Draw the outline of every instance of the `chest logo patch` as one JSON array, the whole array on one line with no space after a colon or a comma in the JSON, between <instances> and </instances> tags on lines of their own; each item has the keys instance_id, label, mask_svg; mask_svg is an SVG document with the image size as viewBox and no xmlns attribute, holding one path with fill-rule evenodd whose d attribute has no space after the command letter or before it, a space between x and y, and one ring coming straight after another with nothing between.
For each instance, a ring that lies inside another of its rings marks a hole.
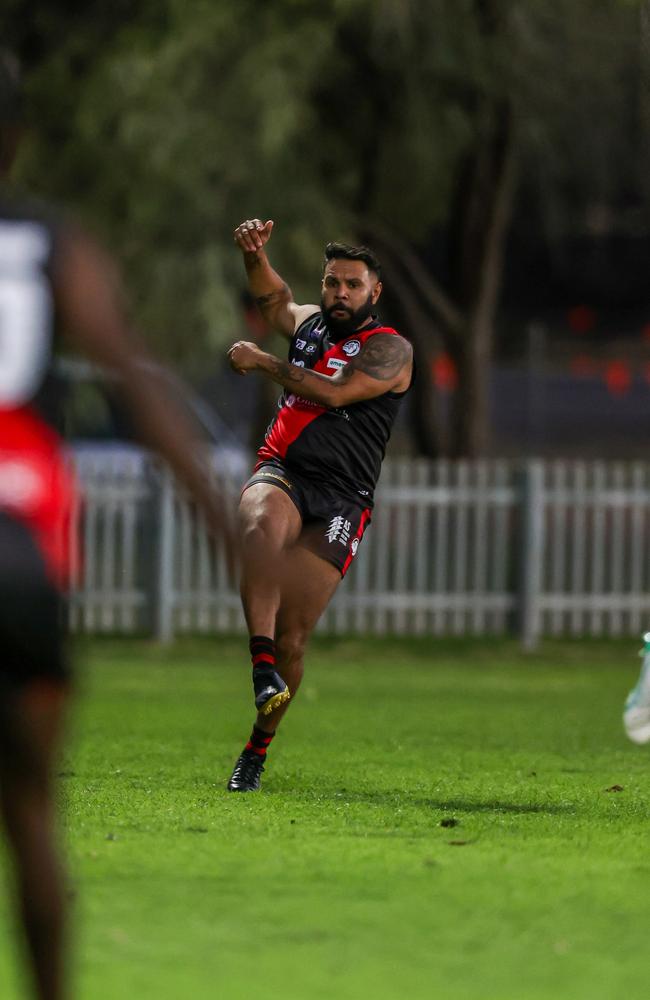
<instances>
[{"instance_id":1,"label":"chest logo patch","mask_svg":"<svg viewBox=\"0 0 650 1000\"><path fill-rule=\"evenodd\" d=\"M346 366L347 362L342 359L333 358L329 358L327 362L327 369L340 369Z\"/></svg>"},{"instance_id":2,"label":"chest logo patch","mask_svg":"<svg viewBox=\"0 0 650 1000\"><path fill-rule=\"evenodd\" d=\"M361 346L360 340L351 340L345 343L342 347L343 352L349 357L355 356L360 352Z\"/></svg>"}]
</instances>

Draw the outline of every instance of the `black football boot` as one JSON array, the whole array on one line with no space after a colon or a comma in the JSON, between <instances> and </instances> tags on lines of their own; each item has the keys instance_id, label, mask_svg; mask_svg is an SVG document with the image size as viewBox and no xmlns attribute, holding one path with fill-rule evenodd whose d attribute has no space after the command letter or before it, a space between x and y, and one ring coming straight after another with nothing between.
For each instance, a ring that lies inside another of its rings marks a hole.
<instances>
[{"instance_id":1,"label":"black football boot","mask_svg":"<svg viewBox=\"0 0 650 1000\"><path fill-rule=\"evenodd\" d=\"M252 750L244 749L238 758L227 786L227 790L240 792L259 791L261 787L261 774L264 769L264 763L265 757Z\"/></svg>"}]
</instances>

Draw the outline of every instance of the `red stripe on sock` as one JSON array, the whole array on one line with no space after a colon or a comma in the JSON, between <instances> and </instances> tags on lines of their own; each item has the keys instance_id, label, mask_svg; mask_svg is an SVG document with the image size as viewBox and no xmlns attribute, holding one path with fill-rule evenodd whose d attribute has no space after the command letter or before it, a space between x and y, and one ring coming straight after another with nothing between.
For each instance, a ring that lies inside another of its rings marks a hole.
<instances>
[{"instance_id":1,"label":"red stripe on sock","mask_svg":"<svg viewBox=\"0 0 650 1000\"><path fill-rule=\"evenodd\" d=\"M275 658L271 654L265 653L260 653L253 656L252 658L253 668L263 664L267 664L273 666L275 665Z\"/></svg>"}]
</instances>

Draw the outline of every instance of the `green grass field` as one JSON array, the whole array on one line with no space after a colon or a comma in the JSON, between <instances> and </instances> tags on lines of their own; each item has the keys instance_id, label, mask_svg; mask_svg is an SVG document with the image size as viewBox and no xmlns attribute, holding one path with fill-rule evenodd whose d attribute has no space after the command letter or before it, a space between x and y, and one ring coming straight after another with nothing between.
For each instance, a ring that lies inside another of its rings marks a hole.
<instances>
[{"instance_id":1,"label":"green grass field","mask_svg":"<svg viewBox=\"0 0 650 1000\"><path fill-rule=\"evenodd\" d=\"M80 693L61 774L61 801L74 895L77 993L84 1000L249 1000L253 996L299 1000L425 1000L640 1000L650 994L647 948L650 937L650 750L627 744L620 725L622 699L638 673L635 642L546 643L537 654L525 656L512 641L320 641L313 643L304 687L271 750L261 795L232 795L224 785L252 721L244 640L182 643L165 653L151 644L98 643L79 650ZM21 994L5 898L0 913L0 996L9 1000Z\"/></svg>"}]
</instances>

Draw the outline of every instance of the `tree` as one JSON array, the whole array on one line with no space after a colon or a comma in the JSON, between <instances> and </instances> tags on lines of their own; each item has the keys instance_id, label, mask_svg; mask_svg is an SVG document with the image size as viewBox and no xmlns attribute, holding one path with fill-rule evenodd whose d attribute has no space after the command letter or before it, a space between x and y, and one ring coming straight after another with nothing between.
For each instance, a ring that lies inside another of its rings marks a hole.
<instances>
[{"instance_id":1,"label":"tree","mask_svg":"<svg viewBox=\"0 0 650 1000\"><path fill-rule=\"evenodd\" d=\"M631 56L638 44L638 3L615 0L336 0L327 6L292 0L263 4L250 0L179 0L78 4L74 22L43 1L30 4L55 44L43 49L27 31L16 0L10 0L14 38L30 56L29 97L41 124L21 165L23 178L93 219L121 256L134 293L137 320L169 357L200 370L237 329L242 272L230 239L234 224L253 213L278 219L272 254L302 300L315 298L323 243L334 237L375 243L386 261L388 305L395 322L412 335L420 362L414 409L416 448L424 454L481 454L487 443L487 383L511 218L525 224L522 205L534 204L544 240L574 222L588 200L639 184L639 162L628 108L640 75ZM432 356L443 347L454 360L460 379L447 426L429 377ZM516 201L517 163L526 201Z\"/></svg>"}]
</instances>

